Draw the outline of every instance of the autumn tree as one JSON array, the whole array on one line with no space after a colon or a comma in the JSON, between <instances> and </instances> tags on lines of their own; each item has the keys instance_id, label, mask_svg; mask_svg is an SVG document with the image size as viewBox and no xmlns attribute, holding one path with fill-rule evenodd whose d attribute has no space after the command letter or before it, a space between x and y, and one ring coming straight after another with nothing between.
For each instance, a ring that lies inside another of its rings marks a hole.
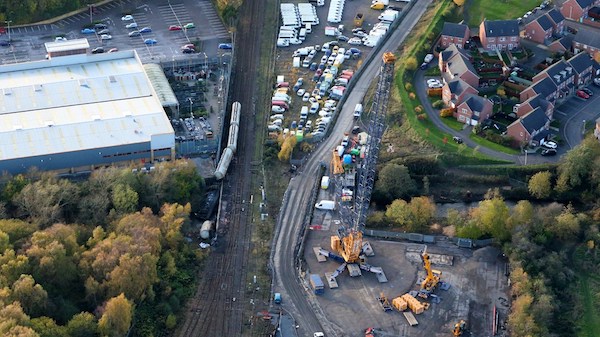
<instances>
[{"instance_id":1,"label":"autumn tree","mask_svg":"<svg viewBox=\"0 0 600 337\"><path fill-rule=\"evenodd\" d=\"M554 226L550 227L552 232L561 240L568 241L576 239L580 232L582 222L585 221L585 214L576 214L571 207L566 207L562 213L555 218Z\"/></svg>"},{"instance_id":2,"label":"autumn tree","mask_svg":"<svg viewBox=\"0 0 600 337\"><path fill-rule=\"evenodd\" d=\"M531 177L528 183L528 188L531 195L539 199L544 199L549 197L552 191L552 187L551 180L552 174L548 171L542 171L538 172Z\"/></svg>"},{"instance_id":3,"label":"autumn tree","mask_svg":"<svg viewBox=\"0 0 600 337\"><path fill-rule=\"evenodd\" d=\"M412 56L407 59L406 58L405 64L406 70L412 71L416 70L418 65L416 57Z\"/></svg>"},{"instance_id":4,"label":"autumn tree","mask_svg":"<svg viewBox=\"0 0 600 337\"><path fill-rule=\"evenodd\" d=\"M507 225L507 220L509 216L509 211L508 207L502 198L498 196L493 197L493 198L481 201L478 207L472 210L471 215L471 221L484 233L488 233L498 240L503 241L509 239L510 234L510 230Z\"/></svg>"},{"instance_id":5,"label":"autumn tree","mask_svg":"<svg viewBox=\"0 0 600 337\"><path fill-rule=\"evenodd\" d=\"M103 336L114 337L120 337L125 336L131 324L133 308L132 303L126 298L124 294L121 294L108 300L103 313L99 321L98 326Z\"/></svg>"},{"instance_id":6,"label":"autumn tree","mask_svg":"<svg viewBox=\"0 0 600 337\"><path fill-rule=\"evenodd\" d=\"M291 157L293 150L297 143L297 138L294 136L287 136L284 140L281 146L281 149L278 154L278 159L283 162L288 161Z\"/></svg>"},{"instance_id":7,"label":"autumn tree","mask_svg":"<svg viewBox=\"0 0 600 337\"><path fill-rule=\"evenodd\" d=\"M401 199L395 200L392 204L388 206L385 215L389 219L398 225L402 226L409 231L421 231L425 229L435 214L435 206L431 200L427 197L421 196L423 197L416 197L411 199L410 204Z\"/></svg>"},{"instance_id":8,"label":"autumn tree","mask_svg":"<svg viewBox=\"0 0 600 337\"><path fill-rule=\"evenodd\" d=\"M0 256L0 266L2 266L0 270L0 286L10 286L19 279L22 274L29 274L31 269L28 257L24 255L18 254L12 249L6 249Z\"/></svg>"},{"instance_id":9,"label":"autumn tree","mask_svg":"<svg viewBox=\"0 0 600 337\"><path fill-rule=\"evenodd\" d=\"M13 201L17 206L20 214L29 218L34 222L39 224L44 227L50 225L63 219L63 211L70 205L76 204L78 193L78 187L69 181L64 179L46 178L25 186L19 193L14 196Z\"/></svg>"},{"instance_id":10,"label":"autumn tree","mask_svg":"<svg viewBox=\"0 0 600 337\"><path fill-rule=\"evenodd\" d=\"M584 182L593 183L588 179L591 172L597 172L600 155L600 144L594 137L587 137L581 144L565 154L561 159L560 165L558 167L558 177L556 186L556 190L560 193L564 193L570 191L583 187Z\"/></svg>"},{"instance_id":11,"label":"autumn tree","mask_svg":"<svg viewBox=\"0 0 600 337\"><path fill-rule=\"evenodd\" d=\"M71 337L94 337L98 336L98 326L95 317L90 313L86 312L82 312L75 315L69 321L66 326L68 333Z\"/></svg>"},{"instance_id":12,"label":"autumn tree","mask_svg":"<svg viewBox=\"0 0 600 337\"><path fill-rule=\"evenodd\" d=\"M23 239L27 238L37 230L38 226L34 224L17 219L0 219L0 231L8 234L10 243L14 244Z\"/></svg>"},{"instance_id":13,"label":"autumn tree","mask_svg":"<svg viewBox=\"0 0 600 337\"><path fill-rule=\"evenodd\" d=\"M15 302L5 305L0 305L0 335L4 337L39 337L39 335L32 329L28 327L30 324L30 318L23 311L19 302Z\"/></svg>"},{"instance_id":14,"label":"autumn tree","mask_svg":"<svg viewBox=\"0 0 600 337\"><path fill-rule=\"evenodd\" d=\"M39 316L43 314L47 304L48 297L47 293L40 284L37 284L31 275L26 275L22 274L19 279L15 281L12 287L12 297L15 301L19 301L24 311L31 316Z\"/></svg>"},{"instance_id":15,"label":"autumn tree","mask_svg":"<svg viewBox=\"0 0 600 337\"><path fill-rule=\"evenodd\" d=\"M67 331L66 327L58 325L54 320L48 317L40 317L31 319L31 327L38 333L40 337L70 337Z\"/></svg>"}]
</instances>

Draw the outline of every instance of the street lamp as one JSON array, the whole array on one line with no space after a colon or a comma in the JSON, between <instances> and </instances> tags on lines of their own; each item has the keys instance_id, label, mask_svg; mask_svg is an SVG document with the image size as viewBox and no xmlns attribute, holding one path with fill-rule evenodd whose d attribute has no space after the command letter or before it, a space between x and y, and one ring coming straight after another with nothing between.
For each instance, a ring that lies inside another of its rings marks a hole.
<instances>
[{"instance_id":1,"label":"street lamp","mask_svg":"<svg viewBox=\"0 0 600 337\"><path fill-rule=\"evenodd\" d=\"M10 27L10 23L12 23L12 20L6 20L8 21L4 21L7 25L8 37L8 41L11 42L11 36Z\"/></svg>"},{"instance_id":2,"label":"street lamp","mask_svg":"<svg viewBox=\"0 0 600 337\"><path fill-rule=\"evenodd\" d=\"M93 9L94 5L92 4L87 4L88 8L89 6L90 23L93 23Z\"/></svg>"},{"instance_id":3,"label":"street lamp","mask_svg":"<svg viewBox=\"0 0 600 337\"><path fill-rule=\"evenodd\" d=\"M193 113L193 101L191 97L188 97L188 101L190 102L190 114L192 119L194 118Z\"/></svg>"},{"instance_id":4,"label":"street lamp","mask_svg":"<svg viewBox=\"0 0 600 337\"><path fill-rule=\"evenodd\" d=\"M207 54L204 52L202 52L204 56L204 69L206 73L208 69L207 58Z\"/></svg>"}]
</instances>

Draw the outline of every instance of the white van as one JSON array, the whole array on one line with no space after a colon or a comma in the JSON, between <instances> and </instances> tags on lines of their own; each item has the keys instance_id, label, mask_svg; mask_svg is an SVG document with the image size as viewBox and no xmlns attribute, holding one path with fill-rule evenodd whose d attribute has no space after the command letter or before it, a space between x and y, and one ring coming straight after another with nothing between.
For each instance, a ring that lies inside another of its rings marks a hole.
<instances>
[{"instance_id":1,"label":"white van","mask_svg":"<svg viewBox=\"0 0 600 337\"><path fill-rule=\"evenodd\" d=\"M279 39L286 39L295 38L296 36L296 34L294 32L290 31L280 31L279 34Z\"/></svg>"},{"instance_id":2,"label":"white van","mask_svg":"<svg viewBox=\"0 0 600 337\"><path fill-rule=\"evenodd\" d=\"M322 200L315 204L315 208L317 209L324 210L335 210L335 202L331 200Z\"/></svg>"},{"instance_id":3,"label":"white van","mask_svg":"<svg viewBox=\"0 0 600 337\"><path fill-rule=\"evenodd\" d=\"M358 103L360 104L356 104L353 115L354 117L354 119L359 119L361 116L363 109L363 108L362 104Z\"/></svg>"},{"instance_id":4,"label":"white van","mask_svg":"<svg viewBox=\"0 0 600 337\"><path fill-rule=\"evenodd\" d=\"M329 176L323 176L321 180L321 189L325 189L324 190L328 189L330 180Z\"/></svg>"},{"instance_id":5,"label":"white van","mask_svg":"<svg viewBox=\"0 0 600 337\"><path fill-rule=\"evenodd\" d=\"M300 114L301 117L305 117L309 114L308 113L309 108L306 106L302 106Z\"/></svg>"},{"instance_id":6,"label":"white van","mask_svg":"<svg viewBox=\"0 0 600 337\"><path fill-rule=\"evenodd\" d=\"M308 34L312 33L312 25L310 23L306 23L305 25L305 29L306 33L310 33Z\"/></svg>"},{"instance_id":7,"label":"white van","mask_svg":"<svg viewBox=\"0 0 600 337\"><path fill-rule=\"evenodd\" d=\"M301 28L299 33L298 38L301 40L305 40L306 36L306 28Z\"/></svg>"}]
</instances>

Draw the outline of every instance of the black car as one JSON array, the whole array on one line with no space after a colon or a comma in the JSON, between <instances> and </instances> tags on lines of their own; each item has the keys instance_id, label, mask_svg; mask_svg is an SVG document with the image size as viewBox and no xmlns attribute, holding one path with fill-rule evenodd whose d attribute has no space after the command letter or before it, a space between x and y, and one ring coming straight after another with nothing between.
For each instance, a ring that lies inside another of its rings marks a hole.
<instances>
[{"instance_id":1,"label":"black car","mask_svg":"<svg viewBox=\"0 0 600 337\"><path fill-rule=\"evenodd\" d=\"M10 46L10 42L5 40L0 40L0 46Z\"/></svg>"},{"instance_id":2,"label":"black car","mask_svg":"<svg viewBox=\"0 0 600 337\"><path fill-rule=\"evenodd\" d=\"M104 53L104 48L102 47L98 47L93 49L92 49L91 53L93 54Z\"/></svg>"},{"instance_id":3,"label":"black car","mask_svg":"<svg viewBox=\"0 0 600 337\"><path fill-rule=\"evenodd\" d=\"M96 30L101 30L106 29L109 27L105 24L98 23L100 24L95 24L94 27Z\"/></svg>"},{"instance_id":4,"label":"black car","mask_svg":"<svg viewBox=\"0 0 600 337\"><path fill-rule=\"evenodd\" d=\"M191 54L195 52L195 50L190 48L185 48L187 49L182 49L182 52L185 54Z\"/></svg>"},{"instance_id":5,"label":"black car","mask_svg":"<svg viewBox=\"0 0 600 337\"><path fill-rule=\"evenodd\" d=\"M360 126L354 126L352 130L352 134L358 134L360 131Z\"/></svg>"},{"instance_id":6,"label":"black car","mask_svg":"<svg viewBox=\"0 0 600 337\"><path fill-rule=\"evenodd\" d=\"M585 87L583 88L579 89L583 91L590 96L593 96L594 94L594 92L590 89Z\"/></svg>"},{"instance_id":7,"label":"black car","mask_svg":"<svg viewBox=\"0 0 600 337\"><path fill-rule=\"evenodd\" d=\"M543 149L541 153L542 156L553 156L557 154L557 153L556 149Z\"/></svg>"},{"instance_id":8,"label":"black car","mask_svg":"<svg viewBox=\"0 0 600 337\"><path fill-rule=\"evenodd\" d=\"M463 141L460 137L454 136L453 139L457 144L462 144L463 142Z\"/></svg>"}]
</instances>

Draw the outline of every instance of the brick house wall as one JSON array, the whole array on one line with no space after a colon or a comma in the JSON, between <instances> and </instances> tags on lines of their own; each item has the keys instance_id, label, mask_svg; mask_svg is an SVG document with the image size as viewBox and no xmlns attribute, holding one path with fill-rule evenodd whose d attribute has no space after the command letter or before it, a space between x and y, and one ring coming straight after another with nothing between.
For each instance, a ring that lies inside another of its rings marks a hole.
<instances>
[{"instance_id":1,"label":"brick house wall","mask_svg":"<svg viewBox=\"0 0 600 337\"><path fill-rule=\"evenodd\" d=\"M533 21L525 26L525 36L529 39L535 42L542 44L547 40L545 39L550 39L552 35L552 29L545 31L543 29L537 21Z\"/></svg>"},{"instance_id":2,"label":"brick house wall","mask_svg":"<svg viewBox=\"0 0 600 337\"><path fill-rule=\"evenodd\" d=\"M520 122L516 122L509 125L506 132L508 136L513 138L515 141L515 143L519 144L526 141L527 143L531 139L531 135L529 133L525 128Z\"/></svg>"},{"instance_id":3,"label":"brick house wall","mask_svg":"<svg viewBox=\"0 0 600 337\"><path fill-rule=\"evenodd\" d=\"M570 19L575 21L579 21L585 15L583 14L587 15L584 10L580 7L576 0L567 0L563 5L560 10L563 15L566 19Z\"/></svg>"}]
</instances>

